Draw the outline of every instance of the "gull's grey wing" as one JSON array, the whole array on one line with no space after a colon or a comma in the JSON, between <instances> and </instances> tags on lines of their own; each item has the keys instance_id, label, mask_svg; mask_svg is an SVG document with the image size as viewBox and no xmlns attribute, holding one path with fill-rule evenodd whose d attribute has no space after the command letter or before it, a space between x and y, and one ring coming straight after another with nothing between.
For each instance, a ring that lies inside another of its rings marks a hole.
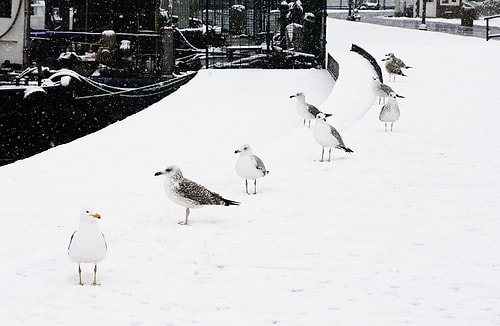
<instances>
[{"instance_id":1,"label":"gull's grey wing","mask_svg":"<svg viewBox=\"0 0 500 326\"><path fill-rule=\"evenodd\" d=\"M307 103L306 102L308 109L309 113L314 117L318 116L316 115L322 112L318 109L318 108L311 104Z\"/></svg>"},{"instance_id":2,"label":"gull's grey wing","mask_svg":"<svg viewBox=\"0 0 500 326\"><path fill-rule=\"evenodd\" d=\"M103 238L106 250L107 251L108 250L108 246L104 235L105 234L101 233Z\"/></svg>"},{"instance_id":3,"label":"gull's grey wing","mask_svg":"<svg viewBox=\"0 0 500 326\"><path fill-rule=\"evenodd\" d=\"M77 230L75 231L74 231L70 238L69 245L68 243L68 248L67 248L69 252L69 248L70 249L74 236L78 230Z\"/></svg>"},{"instance_id":4,"label":"gull's grey wing","mask_svg":"<svg viewBox=\"0 0 500 326\"><path fill-rule=\"evenodd\" d=\"M257 156L253 155L254 158L256 162L256 168L262 171L264 175L268 173L262 160Z\"/></svg>"},{"instance_id":5,"label":"gull's grey wing","mask_svg":"<svg viewBox=\"0 0 500 326\"><path fill-rule=\"evenodd\" d=\"M332 134L332 136L336 138L339 143L340 146L344 147L345 145L341 136L339 133L333 126L329 125L330 127L330 134Z\"/></svg>"},{"instance_id":6,"label":"gull's grey wing","mask_svg":"<svg viewBox=\"0 0 500 326\"><path fill-rule=\"evenodd\" d=\"M381 91L389 95L390 94L395 91L389 86L385 84L381 83L380 86Z\"/></svg>"}]
</instances>

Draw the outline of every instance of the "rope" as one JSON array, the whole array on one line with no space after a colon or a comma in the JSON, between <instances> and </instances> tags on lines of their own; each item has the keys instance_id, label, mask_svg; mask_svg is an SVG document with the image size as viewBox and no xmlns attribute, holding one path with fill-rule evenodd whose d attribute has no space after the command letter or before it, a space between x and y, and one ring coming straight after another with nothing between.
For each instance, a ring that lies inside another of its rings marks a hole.
<instances>
[{"instance_id":1,"label":"rope","mask_svg":"<svg viewBox=\"0 0 500 326\"><path fill-rule=\"evenodd\" d=\"M101 97L114 96L121 96L135 98L135 97L154 96L162 93L166 88L170 88L174 87L178 84L184 83L185 79L191 78L195 73L190 73L190 74L180 77L170 82L162 82L131 89L115 88L120 90L119 91L113 92L105 89L101 86L106 86L105 84L101 84L84 77L82 78L85 80L96 88L102 90L107 93L103 94L97 94L85 96L78 97L75 99L84 99ZM131 95L128 93L140 92L144 92L141 94ZM153 93L149 93L145 94L144 91L153 91Z\"/></svg>"},{"instance_id":2,"label":"rope","mask_svg":"<svg viewBox=\"0 0 500 326\"><path fill-rule=\"evenodd\" d=\"M175 28L176 32L177 30L181 36L186 44L193 50L196 51L205 51L202 49L197 48L190 43L183 34L181 30L179 28Z\"/></svg>"}]
</instances>

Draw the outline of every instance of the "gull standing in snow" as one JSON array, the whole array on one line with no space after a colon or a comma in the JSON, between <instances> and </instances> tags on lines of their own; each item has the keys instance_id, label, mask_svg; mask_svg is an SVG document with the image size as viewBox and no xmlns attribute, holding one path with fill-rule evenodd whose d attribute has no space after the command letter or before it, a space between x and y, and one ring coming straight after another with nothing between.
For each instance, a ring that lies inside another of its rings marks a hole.
<instances>
[{"instance_id":1,"label":"gull standing in snow","mask_svg":"<svg viewBox=\"0 0 500 326\"><path fill-rule=\"evenodd\" d=\"M385 84L380 82L378 76L374 76L372 82L372 89L375 94L379 97L379 103L380 105L380 101L383 97L385 104L385 98L391 96L391 94L393 94L397 97L403 98L405 97L398 94L389 86Z\"/></svg>"},{"instance_id":2,"label":"gull standing in snow","mask_svg":"<svg viewBox=\"0 0 500 326\"><path fill-rule=\"evenodd\" d=\"M407 77L403 72L401 68L394 60L389 57L387 58L382 59L382 61L385 61L385 69L386 71L389 75L389 81L391 80L391 76L394 81L397 75Z\"/></svg>"},{"instance_id":3,"label":"gull standing in snow","mask_svg":"<svg viewBox=\"0 0 500 326\"><path fill-rule=\"evenodd\" d=\"M68 254L71 260L78 263L79 284L83 286L81 272L81 263L94 263L94 277L92 285L100 285L96 280L97 264L105 258L107 251L107 244L104 235L100 230L97 223L101 216L97 213L91 211L91 210L84 208L80 214L79 228L72 234L68 248Z\"/></svg>"},{"instance_id":4,"label":"gull standing in snow","mask_svg":"<svg viewBox=\"0 0 500 326\"><path fill-rule=\"evenodd\" d=\"M297 99L296 108L297 112L302 119L303 117L303 124L305 125L306 120L310 121L308 125L310 128L310 124L311 120L316 118L317 114L322 113L318 108L313 105L306 102L305 100L305 96L303 92L299 92L295 94L290 96L290 98L295 98ZM332 114L324 113L325 117L329 117L333 115Z\"/></svg>"},{"instance_id":5,"label":"gull standing in snow","mask_svg":"<svg viewBox=\"0 0 500 326\"><path fill-rule=\"evenodd\" d=\"M248 179L254 180L254 190L253 194L256 194L256 180L264 176L270 172L266 169L262 160L257 156L253 154L250 145L246 144L239 147L234 153L239 155L239 156L236 162L236 171L239 176L245 179L245 183L246 193L250 195L248 188Z\"/></svg>"},{"instance_id":6,"label":"gull standing in snow","mask_svg":"<svg viewBox=\"0 0 500 326\"><path fill-rule=\"evenodd\" d=\"M380 121L384 122L385 127L385 131L387 131L387 123L390 122L391 124L391 133L393 129L393 123L398 120L400 116L400 112L398 104L396 100L396 97L393 93L390 97L389 95L388 102L384 105L382 106L381 111L379 117Z\"/></svg>"},{"instance_id":7,"label":"gull standing in snow","mask_svg":"<svg viewBox=\"0 0 500 326\"><path fill-rule=\"evenodd\" d=\"M164 170L153 174L156 176L164 175L166 178L164 184L164 189L167 196L170 199L175 203L186 208L185 220L178 223L182 225L187 225L190 211L190 208L198 208L207 205L222 205L224 206L237 205L241 204L235 201L229 200L216 193L209 190L203 186L184 177L179 167L175 166L169 166Z\"/></svg>"},{"instance_id":8,"label":"gull standing in snow","mask_svg":"<svg viewBox=\"0 0 500 326\"><path fill-rule=\"evenodd\" d=\"M411 66L407 66L402 60L394 55L395 54L391 52L391 53L386 54L386 57L391 60L397 65L401 68L406 69L412 68Z\"/></svg>"},{"instance_id":9,"label":"gull standing in snow","mask_svg":"<svg viewBox=\"0 0 500 326\"><path fill-rule=\"evenodd\" d=\"M353 151L345 146L341 136L335 128L326 122L326 118L323 113L319 113L316 117L316 121L313 130L313 136L317 143L322 146L322 151L321 162L323 162L324 152L325 147L329 147L329 156L328 161L330 161L331 155L331 149L332 147L343 150L348 153L352 153Z\"/></svg>"}]
</instances>

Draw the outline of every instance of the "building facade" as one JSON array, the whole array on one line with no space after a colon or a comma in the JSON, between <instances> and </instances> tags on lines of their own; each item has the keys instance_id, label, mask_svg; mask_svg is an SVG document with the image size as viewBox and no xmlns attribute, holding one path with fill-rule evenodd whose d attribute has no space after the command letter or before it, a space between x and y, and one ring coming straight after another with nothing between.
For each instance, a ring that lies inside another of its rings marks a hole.
<instances>
[{"instance_id":1,"label":"building facade","mask_svg":"<svg viewBox=\"0 0 500 326\"><path fill-rule=\"evenodd\" d=\"M8 62L15 64L23 64L23 52L25 45L24 40L25 42L25 0L0 0L0 63L2 64Z\"/></svg>"},{"instance_id":2,"label":"building facade","mask_svg":"<svg viewBox=\"0 0 500 326\"><path fill-rule=\"evenodd\" d=\"M461 10L463 2L462 0L426 0L426 17L433 18L459 18L461 14ZM422 16L423 4L423 0L395 0L395 16L420 17Z\"/></svg>"}]
</instances>

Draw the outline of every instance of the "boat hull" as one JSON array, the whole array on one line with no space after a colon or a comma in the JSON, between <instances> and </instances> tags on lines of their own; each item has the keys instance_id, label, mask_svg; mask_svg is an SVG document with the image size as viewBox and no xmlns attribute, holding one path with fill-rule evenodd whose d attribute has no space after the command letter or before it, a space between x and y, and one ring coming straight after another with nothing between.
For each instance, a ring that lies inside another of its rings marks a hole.
<instances>
[{"instance_id":1,"label":"boat hull","mask_svg":"<svg viewBox=\"0 0 500 326\"><path fill-rule=\"evenodd\" d=\"M103 128L117 121L121 120L150 106L176 90L194 77L195 73L191 73L184 76L135 88L121 88L109 87L105 84L91 83L89 79L72 78L63 82L59 81L49 86L30 86L6 87L0 88L1 99L0 106L0 165L8 164L20 159L26 158L61 144L67 143L78 138Z\"/></svg>"}]
</instances>

